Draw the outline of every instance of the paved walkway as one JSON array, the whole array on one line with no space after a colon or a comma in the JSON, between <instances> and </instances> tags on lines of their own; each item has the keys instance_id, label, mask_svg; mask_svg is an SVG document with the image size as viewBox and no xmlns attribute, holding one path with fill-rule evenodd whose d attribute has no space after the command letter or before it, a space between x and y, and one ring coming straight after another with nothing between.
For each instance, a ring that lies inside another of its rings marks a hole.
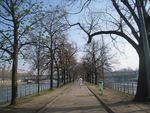
<instances>
[{"instance_id":1,"label":"paved walkway","mask_svg":"<svg viewBox=\"0 0 150 113\"><path fill-rule=\"evenodd\" d=\"M76 82L74 85L67 90L66 90L64 94L58 96L56 100L50 103L44 108L39 112L37 113L107 113L103 107L100 103L95 97L84 84L80 89L80 87Z\"/></svg>"},{"instance_id":2,"label":"paved walkway","mask_svg":"<svg viewBox=\"0 0 150 113\"><path fill-rule=\"evenodd\" d=\"M67 85L64 87L57 89L54 91L50 93L36 97L33 97L32 100L27 100L27 102L23 102L23 103L13 107L14 106L6 107L5 109L1 109L0 112L1 113L107 113L103 107L100 103L95 97L89 90L87 87L87 86L84 85L80 88L79 84L76 82L77 83Z\"/></svg>"}]
</instances>

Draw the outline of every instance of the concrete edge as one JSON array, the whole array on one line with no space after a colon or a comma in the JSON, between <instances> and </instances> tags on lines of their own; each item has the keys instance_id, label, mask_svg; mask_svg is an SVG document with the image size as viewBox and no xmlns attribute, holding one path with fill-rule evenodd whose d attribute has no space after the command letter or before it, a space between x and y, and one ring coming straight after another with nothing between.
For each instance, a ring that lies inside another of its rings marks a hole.
<instances>
[{"instance_id":1,"label":"concrete edge","mask_svg":"<svg viewBox=\"0 0 150 113\"><path fill-rule=\"evenodd\" d=\"M58 97L58 95L54 97L50 100L51 101L47 103L37 110L36 109L35 113L41 113L45 111L46 111L48 105L53 103Z\"/></svg>"},{"instance_id":2,"label":"concrete edge","mask_svg":"<svg viewBox=\"0 0 150 113\"><path fill-rule=\"evenodd\" d=\"M97 99L102 105L104 108L108 113L114 113L116 112L112 111L110 107L108 105L107 107L107 103L106 105L100 98L99 95L97 95L91 88L90 89L88 85L87 87L91 92Z\"/></svg>"},{"instance_id":3,"label":"concrete edge","mask_svg":"<svg viewBox=\"0 0 150 113\"><path fill-rule=\"evenodd\" d=\"M57 100L59 98L60 94L64 93L69 87L67 87L63 89L60 93L55 96L48 102L41 107L37 110L36 109L35 113L42 113L47 110L47 106L50 104L51 104Z\"/></svg>"}]
</instances>

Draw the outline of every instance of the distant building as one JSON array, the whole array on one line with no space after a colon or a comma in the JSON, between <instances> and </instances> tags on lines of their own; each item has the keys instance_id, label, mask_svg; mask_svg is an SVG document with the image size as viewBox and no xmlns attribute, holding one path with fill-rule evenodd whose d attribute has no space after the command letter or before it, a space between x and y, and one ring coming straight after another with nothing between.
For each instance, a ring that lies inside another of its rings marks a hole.
<instances>
[{"instance_id":1,"label":"distant building","mask_svg":"<svg viewBox=\"0 0 150 113\"><path fill-rule=\"evenodd\" d=\"M105 72L105 81L108 82L137 82L138 76L138 71L130 71L124 70L126 71L121 71L109 72Z\"/></svg>"}]
</instances>

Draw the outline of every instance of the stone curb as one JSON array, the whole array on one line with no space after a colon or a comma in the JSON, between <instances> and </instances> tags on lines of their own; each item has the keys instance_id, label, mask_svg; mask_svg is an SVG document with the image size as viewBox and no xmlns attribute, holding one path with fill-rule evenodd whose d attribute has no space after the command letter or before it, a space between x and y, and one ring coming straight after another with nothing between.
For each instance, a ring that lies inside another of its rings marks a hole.
<instances>
[{"instance_id":1,"label":"stone curb","mask_svg":"<svg viewBox=\"0 0 150 113\"><path fill-rule=\"evenodd\" d=\"M60 94L64 93L69 87L67 87L64 89L58 94L47 103L35 112L36 113L42 113L47 110L47 106L51 104L57 100L59 98Z\"/></svg>"},{"instance_id":2,"label":"stone curb","mask_svg":"<svg viewBox=\"0 0 150 113\"><path fill-rule=\"evenodd\" d=\"M106 104L100 99L99 95L94 92L91 88L87 86L87 87L94 95L97 99L103 106L105 110L109 113L116 113L110 109L111 108L106 105L108 104Z\"/></svg>"},{"instance_id":3,"label":"stone curb","mask_svg":"<svg viewBox=\"0 0 150 113\"><path fill-rule=\"evenodd\" d=\"M56 95L58 96L53 97L50 101L50 102L47 103L40 108L35 111L35 113L41 113L45 111L46 110L46 106L51 103L55 101L60 94Z\"/></svg>"}]
</instances>

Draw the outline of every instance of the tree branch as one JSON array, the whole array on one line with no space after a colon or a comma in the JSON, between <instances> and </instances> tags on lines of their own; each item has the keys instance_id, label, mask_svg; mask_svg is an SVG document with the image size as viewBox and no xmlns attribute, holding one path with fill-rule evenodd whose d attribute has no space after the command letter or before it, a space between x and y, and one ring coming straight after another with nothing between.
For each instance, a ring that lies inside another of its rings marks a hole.
<instances>
[{"instance_id":1,"label":"tree branch","mask_svg":"<svg viewBox=\"0 0 150 113\"><path fill-rule=\"evenodd\" d=\"M0 16L1 18L7 21L12 21L12 19L9 19L1 15Z\"/></svg>"},{"instance_id":2,"label":"tree branch","mask_svg":"<svg viewBox=\"0 0 150 113\"><path fill-rule=\"evenodd\" d=\"M39 21L43 19L45 17L42 17L40 18L34 22L29 25L28 28L30 28ZM23 36L25 32L27 32L28 29L24 29L24 30L20 35L18 39L18 40Z\"/></svg>"},{"instance_id":3,"label":"tree branch","mask_svg":"<svg viewBox=\"0 0 150 113\"><path fill-rule=\"evenodd\" d=\"M7 41L8 39L8 41L11 45L12 46L13 45L10 39L9 40L9 36L8 38L1 30L0 32L4 37Z\"/></svg>"},{"instance_id":4,"label":"tree branch","mask_svg":"<svg viewBox=\"0 0 150 113\"><path fill-rule=\"evenodd\" d=\"M77 14L81 13L83 9L91 3L91 0L86 0L79 11L74 13L67 13L70 14Z\"/></svg>"},{"instance_id":5,"label":"tree branch","mask_svg":"<svg viewBox=\"0 0 150 113\"><path fill-rule=\"evenodd\" d=\"M76 23L74 24L70 24L69 23L70 27L78 25L89 37L90 35L90 33L85 30L80 23Z\"/></svg>"},{"instance_id":6,"label":"tree branch","mask_svg":"<svg viewBox=\"0 0 150 113\"><path fill-rule=\"evenodd\" d=\"M37 43L38 42L26 42L21 44L20 43L19 50L23 47L27 45L31 45L32 44L33 45Z\"/></svg>"},{"instance_id":7,"label":"tree branch","mask_svg":"<svg viewBox=\"0 0 150 113\"><path fill-rule=\"evenodd\" d=\"M6 52L7 52L11 57L13 53L7 49L2 47L0 47L0 49Z\"/></svg>"},{"instance_id":8,"label":"tree branch","mask_svg":"<svg viewBox=\"0 0 150 113\"><path fill-rule=\"evenodd\" d=\"M115 0L111 0L116 10L121 17L126 23L131 30L134 36L137 40L139 43L140 41L140 39L137 33L133 27L129 22L125 16L124 16L120 10L118 5L117 4Z\"/></svg>"},{"instance_id":9,"label":"tree branch","mask_svg":"<svg viewBox=\"0 0 150 113\"><path fill-rule=\"evenodd\" d=\"M1 20L0 19L0 23L1 23L7 26L14 27L12 25L5 22Z\"/></svg>"},{"instance_id":10,"label":"tree branch","mask_svg":"<svg viewBox=\"0 0 150 113\"><path fill-rule=\"evenodd\" d=\"M125 34L123 32L115 31L100 31L96 32L90 35L89 38L88 43L90 43L93 37L97 35L108 34L112 34L120 36L127 40L136 50L138 49L138 45Z\"/></svg>"},{"instance_id":11,"label":"tree branch","mask_svg":"<svg viewBox=\"0 0 150 113\"><path fill-rule=\"evenodd\" d=\"M139 28L140 28L139 25L140 27L139 20L139 19L135 12L132 8L131 5L130 5L128 0L121 0L122 3L128 8L134 19Z\"/></svg>"}]
</instances>

